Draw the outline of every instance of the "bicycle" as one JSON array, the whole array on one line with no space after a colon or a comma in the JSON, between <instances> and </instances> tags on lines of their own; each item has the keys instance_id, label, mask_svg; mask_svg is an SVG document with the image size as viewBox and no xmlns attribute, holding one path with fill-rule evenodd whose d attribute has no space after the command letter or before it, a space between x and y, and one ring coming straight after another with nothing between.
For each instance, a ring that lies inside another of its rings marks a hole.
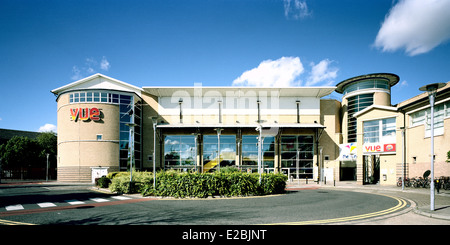
<instances>
[{"instance_id":1,"label":"bicycle","mask_svg":"<svg viewBox=\"0 0 450 245\"><path fill-rule=\"evenodd\" d=\"M404 186L406 187L410 187L411 185L411 180L407 177L405 177L404 182ZM402 186L402 177L399 177L397 182L397 186L400 187Z\"/></svg>"},{"instance_id":2,"label":"bicycle","mask_svg":"<svg viewBox=\"0 0 450 245\"><path fill-rule=\"evenodd\" d=\"M450 190L450 177L447 177L443 176L442 178L441 176L441 180L440 182L442 189L446 190Z\"/></svg>"}]
</instances>

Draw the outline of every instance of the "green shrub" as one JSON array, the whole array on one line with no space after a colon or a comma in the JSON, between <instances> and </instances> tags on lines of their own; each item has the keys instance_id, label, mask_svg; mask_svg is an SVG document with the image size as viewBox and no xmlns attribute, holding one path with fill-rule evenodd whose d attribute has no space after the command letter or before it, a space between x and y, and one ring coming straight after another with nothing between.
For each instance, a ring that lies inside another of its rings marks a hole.
<instances>
[{"instance_id":1,"label":"green shrub","mask_svg":"<svg viewBox=\"0 0 450 245\"><path fill-rule=\"evenodd\" d=\"M119 172L113 175L109 188L111 192L126 193L141 193L146 184L153 181L153 174L150 172L145 172L133 171L133 177L131 183L131 190L130 187L130 172Z\"/></svg>"},{"instance_id":2,"label":"green shrub","mask_svg":"<svg viewBox=\"0 0 450 245\"><path fill-rule=\"evenodd\" d=\"M153 178L148 182L143 182L140 188L142 195L147 196L151 195L156 196L187 197L195 197L204 198L210 196L245 196L275 194L284 193L285 190L287 177L282 174L263 174L261 180L261 186L259 183L259 175L254 173L250 174L232 170L221 171L214 173L201 173L179 172L172 170L167 171L161 171L156 174L156 189L153 188ZM127 183L122 184L127 185Z\"/></svg>"},{"instance_id":3,"label":"green shrub","mask_svg":"<svg viewBox=\"0 0 450 245\"><path fill-rule=\"evenodd\" d=\"M95 179L96 185L97 186L101 188L108 188L111 182L111 181L108 177L104 176L103 176L100 178Z\"/></svg>"}]
</instances>

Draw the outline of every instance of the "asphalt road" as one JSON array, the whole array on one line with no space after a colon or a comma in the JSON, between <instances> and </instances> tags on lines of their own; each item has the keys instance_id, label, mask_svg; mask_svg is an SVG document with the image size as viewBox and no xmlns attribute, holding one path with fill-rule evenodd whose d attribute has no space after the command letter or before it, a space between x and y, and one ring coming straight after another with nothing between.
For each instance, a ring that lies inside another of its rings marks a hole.
<instances>
[{"instance_id":1,"label":"asphalt road","mask_svg":"<svg viewBox=\"0 0 450 245\"><path fill-rule=\"evenodd\" d=\"M150 242L154 239L169 241L204 243L221 242L290 242L335 243L336 241L361 239L358 234L367 234L364 238L368 241L398 238L398 242L415 241L416 235L431 234L445 235L444 229L426 228L420 226L404 229L385 225L411 224L416 225L449 225L450 221L425 217L412 212L412 208L418 201L427 203L427 196L413 192L386 191L377 189L364 190L325 188L320 187L292 190L283 195L237 198L180 199L166 198L143 198L139 195L116 195L95 191L88 186L44 184L6 185L2 184L0 188L0 238L13 237L23 242L57 241L62 242L84 242L91 241L116 243L127 238L134 242ZM296 226L309 224L330 225L332 226ZM375 229L361 225L382 225ZM33 223L40 226L27 226ZM268 226L268 224L277 224L277 226ZM438 196L447 200L445 196Z\"/></svg>"},{"instance_id":2,"label":"asphalt road","mask_svg":"<svg viewBox=\"0 0 450 245\"><path fill-rule=\"evenodd\" d=\"M409 202L393 197L383 195L348 191L320 189L304 189L292 191L282 195L257 197L233 198L180 199L165 198L161 199L149 198L143 198L135 195L126 200L114 199L114 195L89 190L85 187L67 186L23 185L25 186L4 187L0 188L0 220L15 222L46 225L52 224L63 225L248 225L271 224L331 224L337 222L345 222L368 219L401 211L409 207ZM13 210L6 210L6 207L14 207L19 204L23 209ZM68 204L70 200L82 201L82 204ZM42 203L49 205L42 207L37 205Z\"/></svg>"}]
</instances>

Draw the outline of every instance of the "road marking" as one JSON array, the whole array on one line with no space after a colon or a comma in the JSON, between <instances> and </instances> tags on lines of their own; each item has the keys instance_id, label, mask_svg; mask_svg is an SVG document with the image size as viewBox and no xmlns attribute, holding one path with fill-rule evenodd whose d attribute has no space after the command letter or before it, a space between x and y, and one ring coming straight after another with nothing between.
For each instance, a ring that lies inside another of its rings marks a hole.
<instances>
[{"instance_id":1,"label":"road marking","mask_svg":"<svg viewBox=\"0 0 450 245\"><path fill-rule=\"evenodd\" d=\"M383 195L394 199L398 201L397 205L393 207L388 209L370 213L352 216L331 219L315 220L306 221L292 222L279 223L267 224L270 225L298 225L319 224L335 223L337 222L352 221L380 216L392 213L403 208L407 205L406 201L400 198L384 195Z\"/></svg>"},{"instance_id":2,"label":"road marking","mask_svg":"<svg viewBox=\"0 0 450 245\"><path fill-rule=\"evenodd\" d=\"M53 207L57 206L53 203L49 202L44 202L46 203L38 203L37 205L41 207L42 208Z\"/></svg>"},{"instance_id":3,"label":"road marking","mask_svg":"<svg viewBox=\"0 0 450 245\"><path fill-rule=\"evenodd\" d=\"M15 205L6 206L5 209L8 211L21 210L25 208L21 205L19 204Z\"/></svg>"},{"instance_id":4,"label":"road marking","mask_svg":"<svg viewBox=\"0 0 450 245\"><path fill-rule=\"evenodd\" d=\"M130 197L120 196L113 196L112 198L120 200L125 200L132 199Z\"/></svg>"},{"instance_id":5,"label":"road marking","mask_svg":"<svg viewBox=\"0 0 450 245\"><path fill-rule=\"evenodd\" d=\"M27 223L19 222L15 221L3 220L0 219L0 224L5 225L33 225L35 224Z\"/></svg>"},{"instance_id":6,"label":"road marking","mask_svg":"<svg viewBox=\"0 0 450 245\"><path fill-rule=\"evenodd\" d=\"M75 205L84 204L86 203L78 200L66 200L65 202L69 203L71 205Z\"/></svg>"},{"instance_id":7,"label":"road marking","mask_svg":"<svg viewBox=\"0 0 450 245\"><path fill-rule=\"evenodd\" d=\"M90 200L97 202L108 202L109 200L101 198L90 198Z\"/></svg>"}]
</instances>

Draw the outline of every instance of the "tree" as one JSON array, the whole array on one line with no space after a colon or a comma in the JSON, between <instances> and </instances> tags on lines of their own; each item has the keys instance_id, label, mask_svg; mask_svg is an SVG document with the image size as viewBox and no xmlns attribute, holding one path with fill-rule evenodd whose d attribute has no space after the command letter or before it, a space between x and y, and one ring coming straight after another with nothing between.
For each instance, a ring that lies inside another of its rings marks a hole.
<instances>
[{"instance_id":1,"label":"tree","mask_svg":"<svg viewBox=\"0 0 450 245\"><path fill-rule=\"evenodd\" d=\"M5 144L0 147L0 156L2 159L2 165L3 169L10 168L15 168L30 167L40 163L39 159L40 147L37 141L30 139L26 137L18 136L14 136Z\"/></svg>"},{"instance_id":2,"label":"tree","mask_svg":"<svg viewBox=\"0 0 450 245\"><path fill-rule=\"evenodd\" d=\"M49 157L50 165L54 165L51 163L56 163L56 159L55 157L57 153L57 137L55 133L53 132L44 132L39 135L36 139L37 142L40 148L39 157L45 161L46 161L47 154L49 154Z\"/></svg>"}]
</instances>

